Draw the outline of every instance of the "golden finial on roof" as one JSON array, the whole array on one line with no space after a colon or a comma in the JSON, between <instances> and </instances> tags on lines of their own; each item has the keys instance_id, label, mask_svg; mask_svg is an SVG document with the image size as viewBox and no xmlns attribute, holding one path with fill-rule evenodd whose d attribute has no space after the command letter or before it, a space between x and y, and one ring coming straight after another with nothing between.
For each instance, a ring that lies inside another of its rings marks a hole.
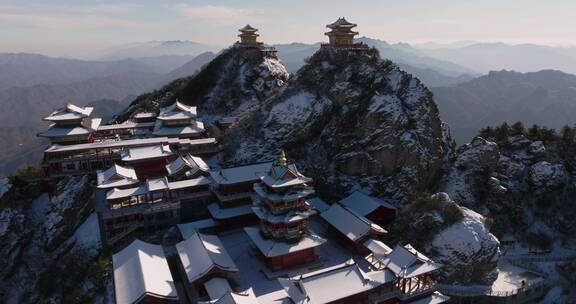
<instances>
[{"instance_id":1,"label":"golden finial on roof","mask_svg":"<svg viewBox=\"0 0 576 304\"><path fill-rule=\"evenodd\" d=\"M286 155L284 150L281 150L281 153L279 158L277 162L278 165L283 167L287 166L287 160Z\"/></svg>"}]
</instances>

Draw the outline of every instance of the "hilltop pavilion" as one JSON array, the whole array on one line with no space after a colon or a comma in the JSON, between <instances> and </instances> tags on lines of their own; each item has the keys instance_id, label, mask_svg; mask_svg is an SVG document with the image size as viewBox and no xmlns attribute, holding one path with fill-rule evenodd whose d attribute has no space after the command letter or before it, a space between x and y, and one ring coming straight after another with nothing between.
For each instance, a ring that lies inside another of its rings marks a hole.
<instances>
[{"instance_id":1,"label":"hilltop pavilion","mask_svg":"<svg viewBox=\"0 0 576 304\"><path fill-rule=\"evenodd\" d=\"M259 34L257 34L258 29L254 28L248 24L247 25L240 29L238 30L242 33L237 36L240 37L240 44L247 45L259 45L263 43L257 41L257 37L259 37Z\"/></svg>"}]
</instances>

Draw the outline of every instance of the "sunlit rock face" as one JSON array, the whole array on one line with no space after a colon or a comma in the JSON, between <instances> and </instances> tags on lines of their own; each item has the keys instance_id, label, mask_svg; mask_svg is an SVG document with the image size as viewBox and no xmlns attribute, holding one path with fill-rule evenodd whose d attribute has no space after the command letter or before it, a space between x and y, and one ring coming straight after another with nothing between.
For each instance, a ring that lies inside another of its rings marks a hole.
<instances>
[{"instance_id":1,"label":"sunlit rock face","mask_svg":"<svg viewBox=\"0 0 576 304\"><path fill-rule=\"evenodd\" d=\"M225 146L224 161L235 164L274 159L280 149L285 149L307 172L315 177L319 184L335 188L325 192L340 193L342 189L357 183L371 188L376 192L403 199L409 192L423 190L435 182L440 173L444 157L449 150L435 103L430 92L419 80L404 72L389 61L383 60L373 53L330 49L319 50L264 106L248 114L231 131L223 141Z\"/></svg>"}]
</instances>

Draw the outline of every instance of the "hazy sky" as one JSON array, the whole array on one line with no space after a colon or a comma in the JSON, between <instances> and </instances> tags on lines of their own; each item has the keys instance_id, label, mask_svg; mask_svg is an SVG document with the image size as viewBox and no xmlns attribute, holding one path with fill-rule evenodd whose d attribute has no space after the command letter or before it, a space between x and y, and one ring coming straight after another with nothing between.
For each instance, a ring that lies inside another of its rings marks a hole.
<instances>
[{"instance_id":1,"label":"hazy sky","mask_svg":"<svg viewBox=\"0 0 576 304\"><path fill-rule=\"evenodd\" d=\"M40 52L54 54L75 55L84 50L86 56L93 51L124 43L154 40L190 40L218 45L228 45L236 41L237 29L247 23L259 28L262 40L267 43L302 42L314 42L324 40L325 25L344 15L349 21L357 23L359 34L392 42L400 41L414 43L433 41L440 42L467 40L570 45L576 44L576 0L381 0L314 0L174 1L151 0L129 1L51 0L0 0L0 52L15 51Z\"/></svg>"}]
</instances>

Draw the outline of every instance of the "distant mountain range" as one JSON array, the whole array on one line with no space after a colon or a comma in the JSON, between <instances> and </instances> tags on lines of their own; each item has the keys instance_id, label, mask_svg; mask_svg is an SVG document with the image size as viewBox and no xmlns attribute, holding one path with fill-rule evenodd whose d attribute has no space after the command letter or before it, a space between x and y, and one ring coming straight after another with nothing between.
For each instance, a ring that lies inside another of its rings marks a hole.
<instances>
[{"instance_id":1,"label":"distant mountain range","mask_svg":"<svg viewBox=\"0 0 576 304\"><path fill-rule=\"evenodd\" d=\"M101 57L102 60L119 60L129 58L140 58L166 56L170 55L171 56L196 56L205 52L217 52L223 48L222 46L209 45L191 41L181 40L175 40L173 41L153 41L128 44L113 48L105 52Z\"/></svg>"},{"instance_id":2,"label":"distant mountain range","mask_svg":"<svg viewBox=\"0 0 576 304\"><path fill-rule=\"evenodd\" d=\"M454 84L472 79L475 73L471 70L449 62L417 54L417 51L407 44L389 44L384 41L363 37L356 40L378 49L382 58L390 59L396 63L404 70L416 76L426 84L430 86L441 86ZM306 59L315 53L320 47L320 43L313 44L295 43L289 44L278 44L273 46L278 50L278 55L289 72L294 73L304 64Z\"/></svg>"},{"instance_id":3,"label":"distant mountain range","mask_svg":"<svg viewBox=\"0 0 576 304\"><path fill-rule=\"evenodd\" d=\"M476 43L460 47L429 49L417 49L417 53L423 55L449 61L481 73L485 73L492 70L499 70L503 69L521 72L533 72L545 69L555 69L570 73L576 73L576 47L569 48L545 46L530 44L523 44L513 45L501 43Z\"/></svg>"},{"instance_id":4,"label":"distant mountain range","mask_svg":"<svg viewBox=\"0 0 576 304\"><path fill-rule=\"evenodd\" d=\"M491 72L487 75L454 86L432 88L435 100L439 108L442 119L449 123L453 135L459 143L468 142L482 127L498 125L503 122L511 122L522 121L526 126L534 124L555 128L560 128L566 125L573 126L576 122L576 76L558 71L550 70L544 70L539 72L523 73L507 71Z\"/></svg>"},{"instance_id":5,"label":"distant mountain range","mask_svg":"<svg viewBox=\"0 0 576 304\"><path fill-rule=\"evenodd\" d=\"M11 53L7 54L0 54L0 90L15 87L23 87L36 85L40 84L44 85L63 84L82 81L94 78L103 77L116 74L129 73L148 73L155 72L151 67L141 62L131 59L125 59L117 61L89 61L70 59L49 57L37 54L17 53L19 54Z\"/></svg>"}]
</instances>

